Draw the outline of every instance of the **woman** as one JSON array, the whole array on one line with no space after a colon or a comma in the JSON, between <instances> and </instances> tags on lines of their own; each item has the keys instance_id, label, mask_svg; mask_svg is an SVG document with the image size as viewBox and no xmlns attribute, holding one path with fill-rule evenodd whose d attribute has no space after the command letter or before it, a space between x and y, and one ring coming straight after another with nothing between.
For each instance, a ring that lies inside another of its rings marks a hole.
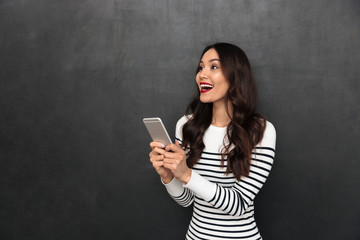
<instances>
[{"instance_id":1,"label":"woman","mask_svg":"<svg viewBox=\"0 0 360 240\"><path fill-rule=\"evenodd\" d=\"M205 48L200 60L196 76L197 91L186 111L186 115L177 122L176 129L176 143L166 146L158 142L149 143L152 149L149 155L151 163L157 172L171 197L181 205L187 207L193 203L193 215L185 239L262 239L254 218L254 199L269 175L274 160L276 133L273 125L265 119L262 115L255 113L256 101L256 85L247 56L239 47L226 43L216 43Z\"/></svg>"}]
</instances>

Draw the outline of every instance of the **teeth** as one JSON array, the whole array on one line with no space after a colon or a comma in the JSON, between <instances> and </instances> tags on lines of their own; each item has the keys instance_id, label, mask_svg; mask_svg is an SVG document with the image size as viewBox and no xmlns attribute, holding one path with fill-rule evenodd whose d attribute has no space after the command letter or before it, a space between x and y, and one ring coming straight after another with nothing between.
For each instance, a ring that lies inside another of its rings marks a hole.
<instances>
[{"instance_id":1,"label":"teeth","mask_svg":"<svg viewBox=\"0 0 360 240\"><path fill-rule=\"evenodd\" d=\"M201 88L213 88L213 86L208 84L201 84L201 86L200 84Z\"/></svg>"}]
</instances>

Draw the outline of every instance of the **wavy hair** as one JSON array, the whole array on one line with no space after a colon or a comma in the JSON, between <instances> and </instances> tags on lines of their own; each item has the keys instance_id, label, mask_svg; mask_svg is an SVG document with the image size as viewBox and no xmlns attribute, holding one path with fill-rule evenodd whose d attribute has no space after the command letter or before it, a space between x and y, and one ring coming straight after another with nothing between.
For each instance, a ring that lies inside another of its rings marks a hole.
<instances>
[{"instance_id":1,"label":"wavy hair","mask_svg":"<svg viewBox=\"0 0 360 240\"><path fill-rule=\"evenodd\" d=\"M229 88L225 96L225 103L230 102L232 106L232 113L229 112L228 104L225 104L226 111L231 120L227 127L226 136L223 141L224 147L222 150L222 161L221 166L224 167L225 157L227 162L226 174L233 173L237 180L240 180L241 176L248 176L250 169L252 151L261 140L266 126L266 121L264 116L255 112L257 97L257 92L255 79L248 59L244 51L237 46L227 43L216 43L205 47L201 55L200 60L208 50L213 49L218 53L224 76L229 83ZM187 156L187 165L192 168L200 158L204 148L203 137L205 132L211 124L213 107L213 103L202 103L200 100L200 92L198 86L193 98L187 107L185 114L192 116L183 127L183 137L182 146L188 147ZM198 66L197 72L200 71Z\"/></svg>"}]
</instances>

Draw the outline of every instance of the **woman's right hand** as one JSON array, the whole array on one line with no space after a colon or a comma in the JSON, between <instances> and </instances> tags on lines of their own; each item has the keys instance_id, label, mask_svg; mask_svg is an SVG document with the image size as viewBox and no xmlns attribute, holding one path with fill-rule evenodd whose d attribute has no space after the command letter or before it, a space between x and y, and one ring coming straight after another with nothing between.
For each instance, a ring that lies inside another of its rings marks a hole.
<instances>
[{"instance_id":1,"label":"woman's right hand","mask_svg":"<svg viewBox=\"0 0 360 240\"><path fill-rule=\"evenodd\" d=\"M163 163L164 155L166 152L164 149L165 146L162 143L158 142L151 142L149 146L153 149L152 150L149 155L150 159L150 161L156 171L160 176L162 180L165 184L169 183L174 177L173 173L168 169L164 167L164 161Z\"/></svg>"}]
</instances>

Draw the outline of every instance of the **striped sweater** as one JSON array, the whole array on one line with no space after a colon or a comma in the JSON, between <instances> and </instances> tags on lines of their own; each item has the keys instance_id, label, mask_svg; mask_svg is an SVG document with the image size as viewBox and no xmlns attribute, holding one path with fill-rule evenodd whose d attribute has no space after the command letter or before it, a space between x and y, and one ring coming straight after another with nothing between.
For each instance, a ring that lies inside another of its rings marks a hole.
<instances>
[{"instance_id":1,"label":"striped sweater","mask_svg":"<svg viewBox=\"0 0 360 240\"><path fill-rule=\"evenodd\" d=\"M262 239L256 224L254 217L254 199L266 180L272 167L275 153L275 148L276 134L274 126L269 121L265 130L263 139L256 147L253 151L249 177L243 177L238 182L232 173L226 175L226 160L222 169L221 164L221 150L223 146L223 140L226 135L226 127L222 128L216 127L211 125L206 131L203 138L205 148L202 153L201 158L192 168L192 174L190 180L186 185L174 178L171 182L165 185L168 192L175 201L183 207L187 207L193 204L193 215L186 236L186 240L197 239ZM187 119L184 115L177 123L176 128L176 138L181 144L182 136L182 126L186 123Z\"/></svg>"}]
</instances>

